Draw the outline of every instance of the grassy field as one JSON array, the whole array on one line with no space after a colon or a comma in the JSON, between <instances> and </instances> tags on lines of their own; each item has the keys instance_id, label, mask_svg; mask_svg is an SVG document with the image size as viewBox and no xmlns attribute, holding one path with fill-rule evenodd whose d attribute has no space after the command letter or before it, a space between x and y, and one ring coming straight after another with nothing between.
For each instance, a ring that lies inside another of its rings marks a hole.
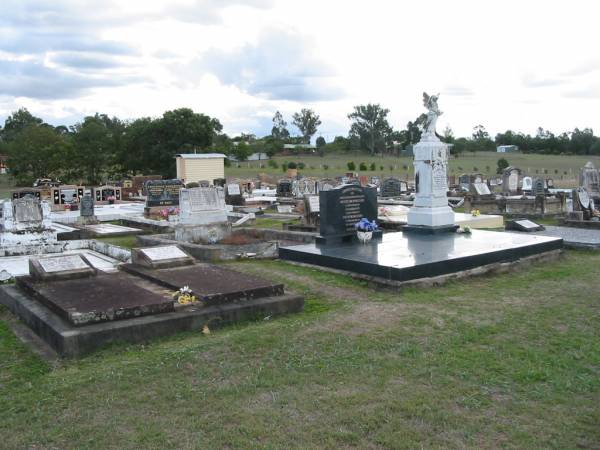
<instances>
[{"instance_id":1,"label":"grassy field","mask_svg":"<svg viewBox=\"0 0 600 450\"><path fill-rule=\"evenodd\" d=\"M276 261L232 262L232 268L284 282L289 290L303 293L307 298L305 313L214 330L209 336L194 331L143 345L117 345L78 361L63 361L53 366L38 359L17 340L7 326L9 314L0 308L0 432L3 448L268 448L600 448L600 300L596 294L600 268L600 253L569 251L560 261L532 266L514 273L474 278L436 288L409 289L400 294L373 291L348 278Z\"/></svg>"},{"instance_id":2,"label":"grassy field","mask_svg":"<svg viewBox=\"0 0 600 450\"><path fill-rule=\"evenodd\" d=\"M362 154L347 153L349 154L322 157L316 156L295 157L291 156L274 158L278 165L277 169L269 167L266 161L243 162L226 169L226 176L234 178L256 177L260 173L265 173L275 178L285 176L280 166L284 162L305 162L306 168L298 171L307 176L332 177L343 175L347 170L346 162L354 161L358 172L362 175L372 175L385 176L394 175L406 179L412 179L413 175L412 166L412 157L393 158L389 157L367 157ZM600 157L521 154L507 154L503 155L489 152L466 154L450 160L449 174L458 176L463 173L481 172L493 176L496 172L498 158L505 157L511 165L518 167L532 176L541 175L554 179L557 185L572 185L577 182L579 170L590 159L596 167L600 167ZM376 171L359 171L358 167L361 162L365 162L369 167L372 162L376 164ZM327 171L323 166L328 166Z\"/></svg>"}]
</instances>

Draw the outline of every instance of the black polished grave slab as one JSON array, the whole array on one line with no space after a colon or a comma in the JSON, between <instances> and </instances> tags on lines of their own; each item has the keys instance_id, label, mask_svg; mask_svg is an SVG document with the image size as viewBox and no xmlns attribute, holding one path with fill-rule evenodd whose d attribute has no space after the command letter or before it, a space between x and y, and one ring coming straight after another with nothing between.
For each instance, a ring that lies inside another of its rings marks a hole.
<instances>
[{"instance_id":1,"label":"black polished grave slab","mask_svg":"<svg viewBox=\"0 0 600 450\"><path fill-rule=\"evenodd\" d=\"M17 285L26 292L53 311L59 316L76 326L80 326L95 323L126 319L146 315L168 312L174 310L174 301L167 292L160 293L160 287L154 291L141 286L145 282L125 273L99 275L94 277L65 280L43 281L27 276L17 278Z\"/></svg>"},{"instance_id":2,"label":"black polished grave slab","mask_svg":"<svg viewBox=\"0 0 600 450\"><path fill-rule=\"evenodd\" d=\"M311 244L279 248L280 259L317 265L382 278L386 280L405 281L448 274L471 269L493 263L515 261L521 258L563 248L563 239L514 233L473 230L471 234L457 233L446 233L430 235L397 232L384 234L382 241L372 241L364 245L356 243L323 246Z\"/></svg>"},{"instance_id":3,"label":"black polished grave slab","mask_svg":"<svg viewBox=\"0 0 600 450\"><path fill-rule=\"evenodd\" d=\"M184 286L189 286L199 300L208 305L228 303L228 302L245 301L261 297L284 295L284 284L274 284L263 279L218 266L207 264L196 264L189 266L160 269L151 269L131 264L120 265L120 269L170 289L174 292Z\"/></svg>"}]
</instances>

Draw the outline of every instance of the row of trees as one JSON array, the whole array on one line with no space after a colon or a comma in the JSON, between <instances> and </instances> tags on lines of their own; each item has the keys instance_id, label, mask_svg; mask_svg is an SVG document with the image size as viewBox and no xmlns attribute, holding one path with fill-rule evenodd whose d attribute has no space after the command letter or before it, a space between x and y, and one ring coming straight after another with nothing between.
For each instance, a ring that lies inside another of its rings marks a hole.
<instances>
[{"instance_id":1,"label":"row of trees","mask_svg":"<svg viewBox=\"0 0 600 450\"><path fill-rule=\"evenodd\" d=\"M297 152L306 152L304 145L312 141L322 123L319 116L311 109L303 109L292 116L292 123L300 133L293 137L283 116L278 110L274 115L271 134L260 138L252 134L244 134L232 138L223 133L219 120L186 108L166 112L159 118L142 118L127 122L102 114L90 116L73 126L51 126L22 108L8 117L0 131L0 153L8 155L8 166L19 183L26 184L37 178L50 177L72 182L99 183L105 179L145 173L154 173L169 177L175 176L174 156L178 153L203 152L220 152L244 161L251 153L262 152L272 156L281 151L285 144L296 144ZM426 119L425 113L408 122L403 130L394 130L388 120L389 111L378 104L357 105L348 116L351 124L348 136L337 136L328 144L322 136L316 138L316 147L321 155L336 152L363 151L372 154L397 154L409 145L419 141ZM477 125L469 137L455 137L448 126L439 138L452 145L452 152L457 155L464 152L495 151L497 145L516 145L524 152L560 154L600 154L600 140L589 128L556 135L540 127L535 136L509 131L497 134L493 140L483 125Z\"/></svg>"}]
</instances>

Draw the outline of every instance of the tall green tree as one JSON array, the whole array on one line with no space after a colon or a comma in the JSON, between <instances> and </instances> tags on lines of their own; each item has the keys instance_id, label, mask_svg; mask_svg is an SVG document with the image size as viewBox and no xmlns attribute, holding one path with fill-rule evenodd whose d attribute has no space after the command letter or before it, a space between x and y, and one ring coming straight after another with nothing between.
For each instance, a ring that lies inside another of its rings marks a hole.
<instances>
[{"instance_id":1,"label":"tall green tree","mask_svg":"<svg viewBox=\"0 0 600 450\"><path fill-rule=\"evenodd\" d=\"M5 120L5 124L1 135L3 142L10 142L16 138L18 134L25 130L28 126L38 126L43 124L43 119L34 116L25 108L21 108L14 112Z\"/></svg>"},{"instance_id":2,"label":"tall green tree","mask_svg":"<svg viewBox=\"0 0 600 450\"><path fill-rule=\"evenodd\" d=\"M369 151L372 155L378 152L384 152L392 132L392 128L387 121L387 116L390 110L382 108L379 104L370 104L364 105L359 105L354 107L354 111L347 116L352 122L350 130L350 137L355 137L359 139L361 148Z\"/></svg>"},{"instance_id":3,"label":"tall green tree","mask_svg":"<svg viewBox=\"0 0 600 450\"><path fill-rule=\"evenodd\" d=\"M105 121L97 114L93 116L86 117L83 122L76 124L73 128L73 140L76 156L76 174L80 176L86 183L93 184L99 184L106 175L113 157L116 152L113 136Z\"/></svg>"},{"instance_id":4,"label":"tall green tree","mask_svg":"<svg viewBox=\"0 0 600 450\"><path fill-rule=\"evenodd\" d=\"M284 141L289 138L290 134L287 128L287 122L283 118L282 114L278 110L272 119L273 123L271 134L273 138Z\"/></svg>"},{"instance_id":5,"label":"tall green tree","mask_svg":"<svg viewBox=\"0 0 600 450\"><path fill-rule=\"evenodd\" d=\"M312 136L316 133L318 128L322 123L319 116L312 110L310 109L303 108L300 112L293 115L293 123L300 131L302 135L304 143L310 143Z\"/></svg>"},{"instance_id":6,"label":"tall green tree","mask_svg":"<svg viewBox=\"0 0 600 450\"><path fill-rule=\"evenodd\" d=\"M31 124L19 132L6 146L8 157L8 166L18 185L30 185L36 178L59 178L68 173L69 167L73 159L72 147L69 140L63 136L54 132L51 128L38 126L38 124Z\"/></svg>"},{"instance_id":7,"label":"tall green tree","mask_svg":"<svg viewBox=\"0 0 600 450\"><path fill-rule=\"evenodd\" d=\"M155 119L145 118L134 121L127 128L124 140L124 150L121 154L121 162L126 170L136 173L157 174L172 178L176 176L175 161L175 155L179 153L188 153L212 151L212 144L222 131L222 126L218 120L203 114L197 113L187 107L165 112L161 118Z\"/></svg>"}]
</instances>

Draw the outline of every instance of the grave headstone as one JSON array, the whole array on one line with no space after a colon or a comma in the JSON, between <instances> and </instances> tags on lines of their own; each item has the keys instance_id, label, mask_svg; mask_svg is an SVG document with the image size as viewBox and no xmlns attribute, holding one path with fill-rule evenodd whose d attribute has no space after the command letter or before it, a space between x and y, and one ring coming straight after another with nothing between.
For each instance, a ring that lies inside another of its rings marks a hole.
<instances>
[{"instance_id":1,"label":"grave headstone","mask_svg":"<svg viewBox=\"0 0 600 450\"><path fill-rule=\"evenodd\" d=\"M385 178L381 186L381 197L397 197L401 195L403 191L402 192L402 187L401 182L398 178L392 177Z\"/></svg>"},{"instance_id":2,"label":"grave headstone","mask_svg":"<svg viewBox=\"0 0 600 450\"><path fill-rule=\"evenodd\" d=\"M532 191L532 195L537 196L541 195L545 195L545 191L544 180L541 178L536 178L533 180Z\"/></svg>"},{"instance_id":3,"label":"grave headstone","mask_svg":"<svg viewBox=\"0 0 600 450\"><path fill-rule=\"evenodd\" d=\"M28 222L39 222L41 224L43 218L42 213L41 202L36 197L25 196L27 197L20 198L13 201L14 207L14 217L16 221L21 223Z\"/></svg>"},{"instance_id":4,"label":"grave headstone","mask_svg":"<svg viewBox=\"0 0 600 450\"><path fill-rule=\"evenodd\" d=\"M377 193L376 188L351 184L340 186L328 191L320 191L319 196L320 226L320 235L317 239L317 243L324 243L346 241L352 240L356 233L354 226L362 217L372 221L377 219Z\"/></svg>"},{"instance_id":5,"label":"grave headstone","mask_svg":"<svg viewBox=\"0 0 600 450\"><path fill-rule=\"evenodd\" d=\"M579 180L580 186L587 190L590 195L594 197L600 196L600 177L599 172L594 166L592 162L587 162L584 167L580 169Z\"/></svg>"},{"instance_id":6,"label":"grave headstone","mask_svg":"<svg viewBox=\"0 0 600 450\"><path fill-rule=\"evenodd\" d=\"M277 183L276 194L277 197L293 197L294 195L292 187L292 180L288 179L282 179Z\"/></svg>"},{"instance_id":7,"label":"grave headstone","mask_svg":"<svg viewBox=\"0 0 600 450\"><path fill-rule=\"evenodd\" d=\"M227 205L241 206L245 204L245 199L242 195L239 184L235 183L230 183L225 185L225 201Z\"/></svg>"},{"instance_id":8,"label":"grave headstone","mask_svg":"<svg viewBox=\"0 0 600 450\"><path fill-rule=\"evenodd\" d=\"M476 182L471 185L471 187L473 192L478 196L486 196L491 195L491 192L487 184L482 182Z\"/></svg>"},{"instance_id":9,"label":"grave headstone","mask_svg":"<svg viewBox=\"0 0 600 450\"><path fill-rule=\"evenodd\" d=\"M172 179L168 180L150 180L146 181L144 189L147 193L146 206L148 208L154 207L173 206L179 205L179 192L184 186L183 181L176 179Z\"/></svg>"},{"instance_id":10,"label":"grave headstone","mask_svg":"<svg viewBox=\"0 0 600 450\"><path fill-rule=\"evenodd\" d=\"M518 193L519 185L519 181L521 174L521 170L515 167L509 167L504 170L503 175L503 192L508 195L513 195Z\"/></svg>"},{"instance_id":11,"label":"grave headstone","mask_svg":"<svg viewBox=\"0 0 600 450\"><path fill-rule=\"evenodd\" d=\"M323 179L318 182L318 192L330 190L337 186L337 181L332 179L326 178L327 179Z\"/></svg>"},{"instance_id":12,"label":"grave headstone","mask_svg":"<svg viewBox=\"0 0 600 450\"><path fill-rule=\"evenodd\" d=\"M227 211L224 198L219 193L218 188L212 187L205 188L199 187L197 188L181 189L179 204L180 209L179 218L179 223L186 224L202 225L214 223L222 223L227 222Z\"/></svg>"},{"instance_id":13,"label":"grave headstone","mask_svg":"<svg viewBox=\"0 0 600 450\"><path fill-rule=\"evenodd\" d=\"M304 214L303 219L304 225L314 226L318 225L319 221L320 202L319 195L304 195Z\"/></svg>"},{"instance_id":14,"label":"grave headstone","mask_svg":"<svg viewBox=\"0 0 600 450\"><path fill-rule=\"evenodd\" d=\"M85 217L94 217L94 200L92 196L87 192L81 199L80 204L80 216Z\"/></svg>"},{"instance_id":15,"label":"grave headstone","mask_svg":"<svg viewBox=\"0 0 600 450\"><path fill-rule=\"evenodd\" d=\"M522 178L522 191L526 191L529 192L532 190L533 186L533 180L531 177L527 176Z\"/></svg>"}]
</instances>

